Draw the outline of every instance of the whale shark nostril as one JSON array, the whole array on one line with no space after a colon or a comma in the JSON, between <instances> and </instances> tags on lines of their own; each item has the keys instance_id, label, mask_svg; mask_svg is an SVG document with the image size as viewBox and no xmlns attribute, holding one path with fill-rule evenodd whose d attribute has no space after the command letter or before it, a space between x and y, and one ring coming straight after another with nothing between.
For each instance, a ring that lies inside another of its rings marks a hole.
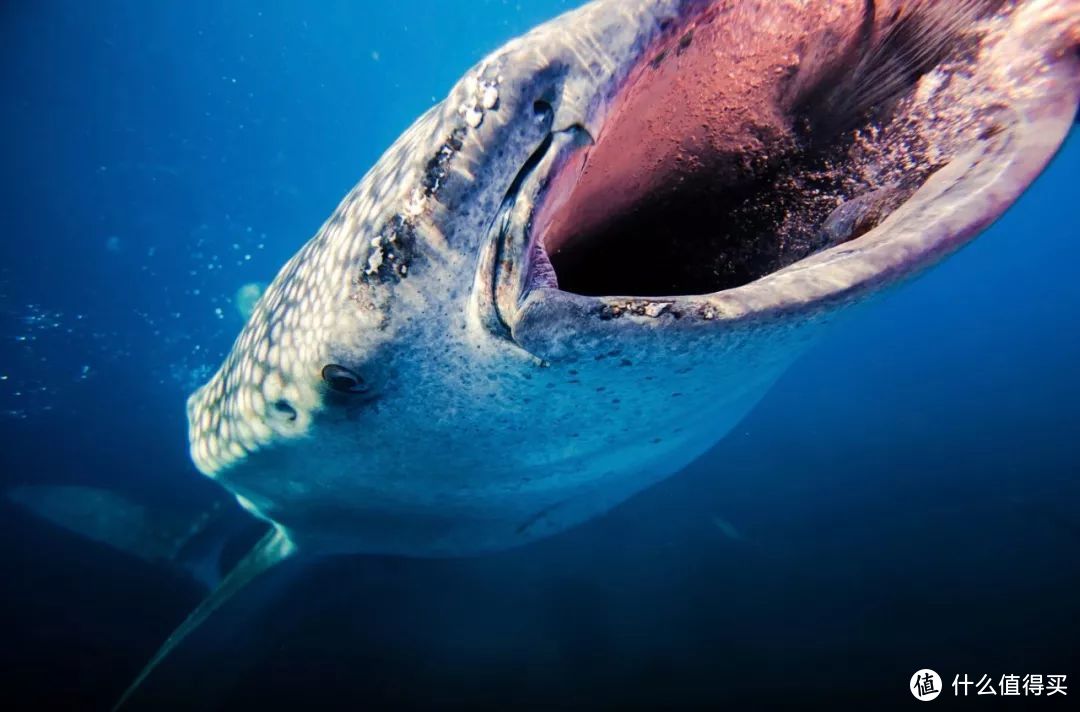
<instances>
[{"instance_id":1,"label":"whale shark nostril","mask_svg":"<svg viewBox=\"0 0 1080 712\"><path fill-rule=\"evenodd\" d=\"M298 419L298 414L295 408L287 401L282 399L275 402L273 407L275 414L289 421L294 421Z\"/></svg>"}]
</instances>

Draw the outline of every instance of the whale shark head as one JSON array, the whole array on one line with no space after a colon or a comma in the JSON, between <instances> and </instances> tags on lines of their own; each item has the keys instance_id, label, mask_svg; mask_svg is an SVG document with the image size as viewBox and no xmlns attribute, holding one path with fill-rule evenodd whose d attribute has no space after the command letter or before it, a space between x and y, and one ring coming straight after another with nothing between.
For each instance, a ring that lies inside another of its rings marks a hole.
<instances>
[{"instance_id":1,"label":"whale shark head","mask_svg":"<svg viewBox=\"0 0 1080 712\"><path fill-rule=\"evenodd\" d=\"M814 1L597 0L506 45L474 68L394 145L270 285L219 372L188 401L193 462L300 544L323 550L448 554L493 550L539 538L594 516L692 461L737 423L834 313L915 275L965 245L1003 213L1043 170L1071 127L1080 95L1080 0L868 0Z\"/></svg>"}]
</instances>

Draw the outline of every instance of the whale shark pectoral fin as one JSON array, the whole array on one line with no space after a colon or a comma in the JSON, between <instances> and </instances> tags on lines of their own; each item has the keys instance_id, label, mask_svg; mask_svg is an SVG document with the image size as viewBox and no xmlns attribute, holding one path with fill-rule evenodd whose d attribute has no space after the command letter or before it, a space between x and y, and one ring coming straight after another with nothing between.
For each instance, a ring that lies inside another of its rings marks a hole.
<instances>
[{"instance_id":1,"label":"whale shark pectoral fin","mask_svg":"<svg viewBox=\"0 0 1080 712\"><path fill-rule=\"evenodd\" d=\"M296 548L284 530L275 527L268 532L238 564L224 578L218 586L176 629L162 645L123 694L113 708L114 712L126 704L150 675L186 638L203 624L216 611L254 580L295 554Z\"/></svg>"},{"instance_id":2,"label":"whale shark pectoral fin","mask_svg":"<svg viewBox=\"0 0 1080 712\"><path fill-rule=\"evenodd\" d=\"M265 531L265 522L254 520L246 513L223 506L223 501L217 499L208 506L188 507L157 504L138 500L122 492L91 486L48 485L20 485L4 492L4 497L19 508L42 520L71 533L154 565L170 567L174 572L186 575L209 591L219 586L227 562L235 562L242 551L240 547L247 546Z\"/></svg>"},{"instance_id":3,"label":"whale shark pectoral fin","mask_svg":"<svg viewBox=\"0 0 1080 712\"><path fill-rule=\"evenodd\" d=\"M167 524L167 519L149 511L146 506L119 493L96 487L52 485L24 485L5 491L6 499L28 512L41 519L77 535L150 562L170 559L173 541L179 537L179 532L161 531Z\"/></svg>"}]
</instances>

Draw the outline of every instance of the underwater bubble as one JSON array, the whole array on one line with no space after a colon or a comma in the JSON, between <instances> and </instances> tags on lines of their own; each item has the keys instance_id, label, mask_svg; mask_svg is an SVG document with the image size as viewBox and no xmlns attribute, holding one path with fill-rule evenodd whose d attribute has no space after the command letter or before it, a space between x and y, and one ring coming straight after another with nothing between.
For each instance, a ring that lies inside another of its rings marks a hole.
<instances>
[{"instance_id":1,"label":"underwater bubble","mask_svg":"<svg viewBox=\"0 0 1080 712\"><path fill-rule=\"evenodd\" d=\"M266 290L267 284L260 282L253 282L244 285L236 293L234 300L237 310L245 320L249 318L253 312L258 301Z\"/></svg>"}]
</instances>

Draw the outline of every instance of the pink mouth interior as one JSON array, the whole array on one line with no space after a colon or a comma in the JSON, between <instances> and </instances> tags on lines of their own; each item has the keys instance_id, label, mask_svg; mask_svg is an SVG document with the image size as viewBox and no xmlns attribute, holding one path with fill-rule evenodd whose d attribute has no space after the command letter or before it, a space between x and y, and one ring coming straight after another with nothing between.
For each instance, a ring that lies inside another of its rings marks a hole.
<instances>
[{"instance_id":1,"label":"pink mouth interior","mask_svg":"<svg viewBox=\"0 0 1080 712\"><path fill-rule=\"evenodd\" d=\"M865 1L840 0L827 8L794 10L784 2L763 11L760 3L746 3L731 10L720 3L674 30L644 57L612 105L596 143L557 174L535 224L562 290L589 295L665 296L710 293L745 285L825 248L864 234L911 195L935 167L932 161L902 172L879 167L876 180L867 181L864 160L852 148L861 134L881 130L893 117L877 110L851 110L859 98L836 97L832 86L872 95L858 85L858 52L869 39ZM877 28L878 42L920 44L914 20L910 29L893 18L893 36ZM929 66L903 67L906 91ZM851 126L829 114L839 108L857 115Z\"/></svg>"},{"instance_id":2,"label":"pink mouth interior","mask_svg":"<svg viewBox=\"0 0 1080 712\"><path fill-rule=\"evenodd\" d=\"M681 35L671 38L651 55L645 67L619 99L596 145L591 149L574 193L546 239L549 250L558 251L576 238L603 228L648 197L664 201L682 185L707 180L719 186L736 184L752 165L767 165L769 149L782 143L790 130L784 117L775 112L774 84L760 79L775 68L775 60L761 52L749 54L727 72L715 70L716 49L724 40L713 13L692 23Z\"/></svg>"}]
</instances>

